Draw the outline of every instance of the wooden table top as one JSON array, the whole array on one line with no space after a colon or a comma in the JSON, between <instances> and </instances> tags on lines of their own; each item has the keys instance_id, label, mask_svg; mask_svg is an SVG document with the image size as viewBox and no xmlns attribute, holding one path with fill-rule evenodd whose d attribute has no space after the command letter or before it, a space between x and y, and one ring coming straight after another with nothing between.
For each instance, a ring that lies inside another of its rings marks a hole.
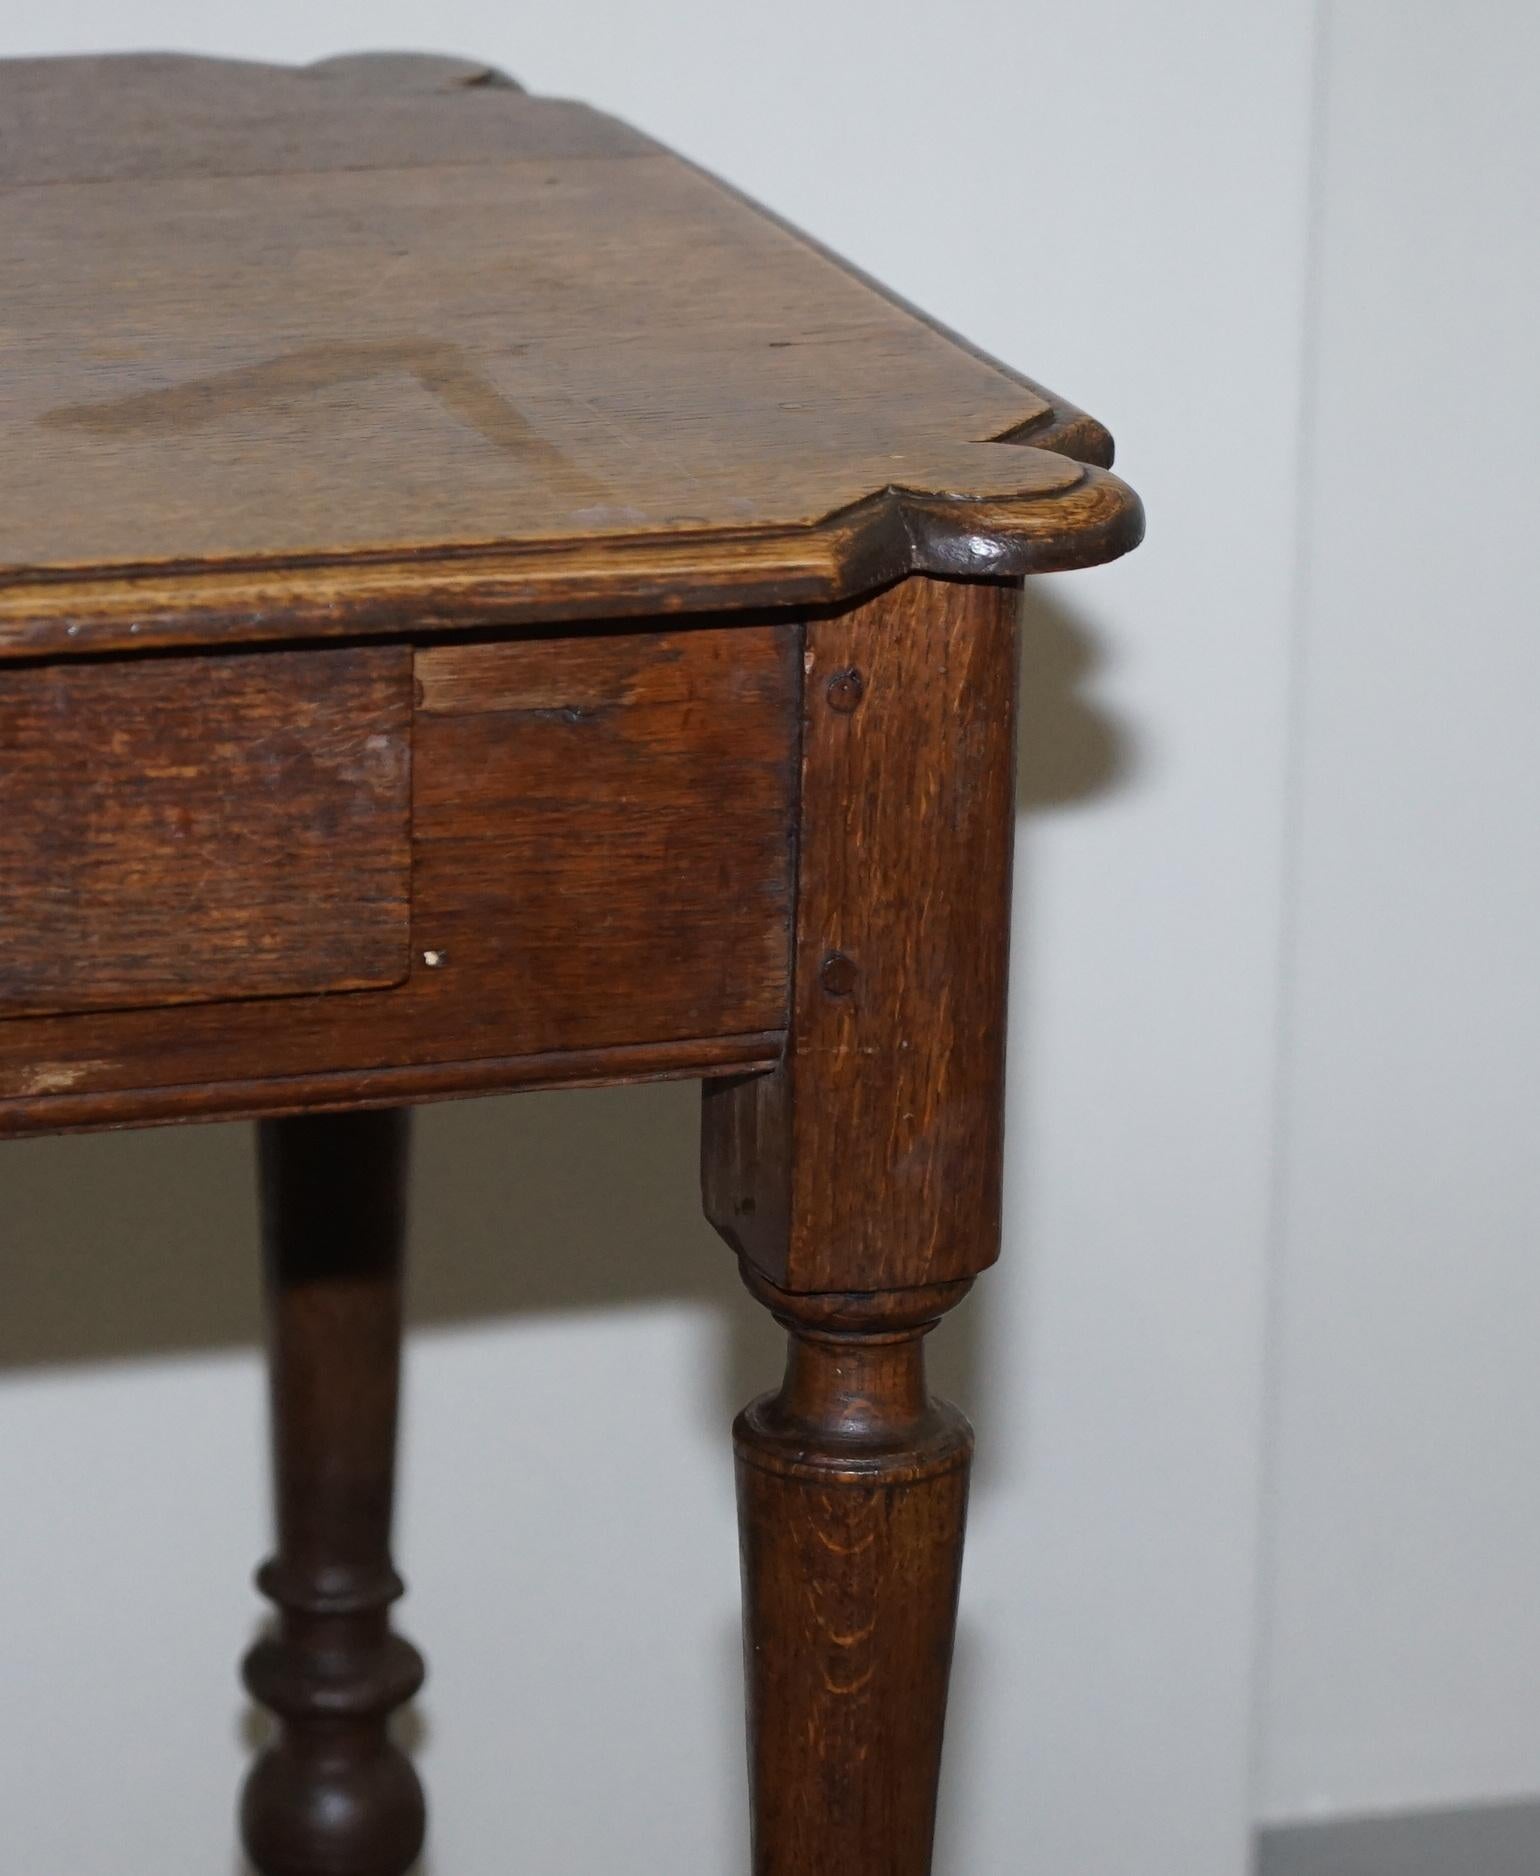
<instances>
[{"instance_id":1,"label":"wooden table top","mask_svg":"<svg viewBox=\"0 0 1540 1876\"><path fill-rule=\"evenodd\" d=\"M481 68L425 58L361 58L291 69L176 56L0 62L0 656L160 643L225 644L276 636L840 600L908 571L1008 575L1110 559L1139 538L1138 501L1103 469L1111 444L1101 427L957 340L695 167L619 122L573 103L532 98Z\"/></svg>"}]
</instances>

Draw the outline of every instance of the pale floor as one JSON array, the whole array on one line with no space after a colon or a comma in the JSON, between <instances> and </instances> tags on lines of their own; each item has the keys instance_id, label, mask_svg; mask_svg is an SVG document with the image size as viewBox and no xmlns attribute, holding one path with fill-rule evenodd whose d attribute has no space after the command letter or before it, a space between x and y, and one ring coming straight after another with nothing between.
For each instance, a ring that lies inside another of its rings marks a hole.
<instances>
[{"instance_id":1,"label":"pale floor","mask_svg":"<svg viewBox=\"0 0 1540 1876\"><path fill-rule=\"evenodd\" d=\"M1275 1830L1262 1834L1256 1876L1540 1876L1540 1801Z\"/></svg>"}]
</instances>

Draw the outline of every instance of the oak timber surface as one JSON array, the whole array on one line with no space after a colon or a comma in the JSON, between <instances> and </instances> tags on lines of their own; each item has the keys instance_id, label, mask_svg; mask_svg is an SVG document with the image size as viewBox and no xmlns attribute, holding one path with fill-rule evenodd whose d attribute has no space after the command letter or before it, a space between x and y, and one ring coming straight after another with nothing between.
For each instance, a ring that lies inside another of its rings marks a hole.
<instances>
[{"instance_id":1,"label":"oak timber surface","mask_svg":"<svg viewBox=\"0 0 1540 1876\"><path fill-rule=\"evenodd\" d=\"M404 647L335 647L224 658L131 658L11 669L0 688L0 1135L461 1094L489 1089L720 1069L775 1059L790 993L791 854L803 632L785 621ZM363 677L417 691L410 769L411 817L371 779L339 807L334 781L342 757L379 734L385 701L360 694ZM117 688L120 749L75 795L36 747L43 700L62 695L80 728L59 738L69 770ZM133 703L136 682L170 688L191 721L200 691L220 723L191 754L185 736L150 752ZM113 786L124 761L172 770L139 794ZM366 981L377 970L387 986L259 1001L257 995ZM263 705L284 684L305 694L281 727ZM251 956L222 941L238 905L247 905ZM63 932L73 947L42 974L32 949ZM383 877L401 896L361 917L365 889ZM251 999L135 1008L151 990L163 1001L222 993ZM410 946L395 842L410 848ZM26 1012L106 1000L121 1005L89 1016ZM254 822L220 854L214 836L244 815ZM21 761L4 738L25 716ZM63 799L28 808L28 788ZM273 956L269 930L295 941ZM230 708L244 671L245 711ZM50 893L49 841L61 892ZM347 832L346 810L368 817Z\"/></svg>"},{"instance_id":2,"label":"oak timber surface","mask_svg":"<svg viewBox=\"0 0 1540 1876\"><path fill-rule=\"evenodd\" d=\"M792 1010L779 1072L716 1085L705 1094L703 1150L705 1212L747 1265L784 1289L846 1291L968 1281L998 1255L1003 1152L1004 1036L1015 774L1016 594L1004 585L912 579L805 629Z\"/></svg>"},{"instance_id":3,"label":"oak timber surface","mask_svg":"<svg viewBox=\"0 0 1540 1876\"><path fill-rule=\"evenodd\" d=\"M690 165L607 117L503 86L343 65L296 70L195 60L127 58L0 63L0 651L83 650L135 642L220 642L281 634L839 598L912 569L1006 575L1109 558L1138 538L1137 501L1105 472L1013 440L1052 426L1055 411L1033 388L942 333Z\"/></svg>"},{"instance_id":4,"label":"oak timber surface","mask_svg":"<svg viewBox=\"0 0 1540 1876\"><path fill-rule=\"evenodd\" d=\"M411 652L404 646L349 646L332 652L64 663L6 671L0 689L0 1017L327 992L399 984L409 970Z\"/></svg>"}]
</instances>

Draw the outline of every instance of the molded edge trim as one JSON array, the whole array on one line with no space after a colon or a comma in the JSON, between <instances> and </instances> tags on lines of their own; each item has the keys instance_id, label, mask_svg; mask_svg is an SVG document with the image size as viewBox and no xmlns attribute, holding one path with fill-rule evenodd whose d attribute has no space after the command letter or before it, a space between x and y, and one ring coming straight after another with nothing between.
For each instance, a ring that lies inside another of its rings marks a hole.
<instances>
[{"instance_id":1,"label":"molded edge trim","mask_svg":"<svg viewBox=\"0 0 1540 1876\"><path fill-rule=\"evenodd\" d=\"M0 1100L0 1138L124 1129L202 1121L267 1118L300 1113L388 1107L523 1090L608 1086L648 1081L715 1078L774 1067L784 1049L784 1032L776 1031L474 1061L331 1071L257 1079Z\"/></svg>"},{"instance_id":2,"label":"molded edge trim","mask_svg":"<svg viewBox=\"0 0 1540 1876\"><path fill-rule=\"evenodd\" d=\"M16 574L0 584L0 659L173 647L230 647L282 639L339 637L790 606L844 603L912 573L1006 579L1101 564L1132 550L1144 536L1143 509L1137 495L1115 475L1086 464L1070 484L1051 493L980 496L888 487L807 526L432 550L411 554L125 568L84 577L52 571Z\"/></svg>"}]
</instances>

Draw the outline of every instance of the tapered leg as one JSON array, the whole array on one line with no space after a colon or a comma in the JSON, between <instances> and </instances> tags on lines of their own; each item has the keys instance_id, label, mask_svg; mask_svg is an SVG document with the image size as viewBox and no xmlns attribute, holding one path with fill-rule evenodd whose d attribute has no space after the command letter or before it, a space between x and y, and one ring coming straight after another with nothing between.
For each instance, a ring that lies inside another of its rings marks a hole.
<instances>
[{"instance_id":1,"label":"tapered leg","mask_svg":"<svg viewBox=\"0 0 1540 1876\"><path fill-rule=\"evenodd\" d=\"M416 1773L389 1735L389 1716L420 1687L424 1667L415 1649L391 1632L388 1611L403 1589L390 1557L401 1325L401 1268L408 1116L384 1111L263 1122L259 1140L267 1286L278 1548L257 1579L280 1613L276 1632L253 1648L244 1665L247 1687L279 1720L278 1737L252 1769L242 1805L243 1842L259 1876L403 1876L418 1856L424 1833L424 1801Z\"/></svg>"},{"instance_id":2,"label":"tapered leg","mask_svg":"<svg viewBox=\"0 0 1540 1876\"><path fill-rule=\"evenodd\" d=\"M875 1298L788 1297L750 1276L750 1284L789 1330L788 1366L781 1390L751 1404L735 1425L745 1610L745 1648L755 1876L925 1876L929 1873L946 1696L955 1620L972 1438L964 1416L927 1395L922 1341L934 1317L969 1286Z\"/></svg>"},{"instance_id":3,"label":"tapered leg","mask_svg":"<svg viewBox=\"0 0 1540 1876\"><path fill-rule=\"evenodd\" d=\"M736 1428L745 1592L755 1876L928 1876L972 1437L962 1417L926 1394L923 1334L998 1254L1000 1230L1004 1032L1014 788L1015 594L998 586L913 579L806 625L789 1035L773 1072L707 1084L704 1113L703 1192L707 1215L736 1252L750 1286L788 1328L791 1353L783 1389L748 1408Z\"/></svg>"}]
</instances>

